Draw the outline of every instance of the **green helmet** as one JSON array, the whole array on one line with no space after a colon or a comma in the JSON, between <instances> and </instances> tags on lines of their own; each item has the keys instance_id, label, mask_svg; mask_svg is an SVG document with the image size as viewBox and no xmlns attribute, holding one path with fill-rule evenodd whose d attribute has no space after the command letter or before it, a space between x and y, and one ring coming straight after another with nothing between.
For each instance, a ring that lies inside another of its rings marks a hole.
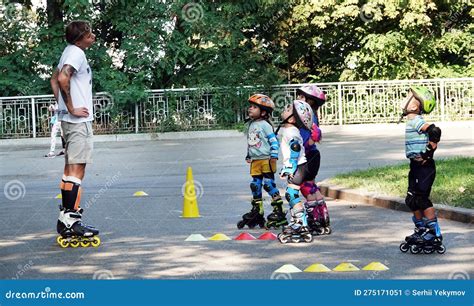
<instances>
[{"instance_id":1,"label":"green helmet","mask_svg":"<svg viewBox=\"0 0 474 306\"><path fill-rule=\"evenodd\" d=\"M428 114L432 112L436 105L436 102L435 97L431 91L427 88L426 87L418 86L415 85L410 87L411 90L416 99L420 101L421 103L422 112Z\"/></svg>"}]
</instances>

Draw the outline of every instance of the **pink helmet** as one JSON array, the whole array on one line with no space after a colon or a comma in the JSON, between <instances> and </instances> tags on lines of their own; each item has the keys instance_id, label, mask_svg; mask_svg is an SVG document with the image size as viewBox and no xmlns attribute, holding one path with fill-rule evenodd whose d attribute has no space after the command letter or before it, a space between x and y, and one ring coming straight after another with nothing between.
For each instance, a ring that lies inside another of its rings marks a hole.
<instances>
[{"instance_id":1,"label":"pink helmet","mask_svg":"<svg viewBox=\"0 0 474 306\"><path fill-rule=\"evenodd\" d=\"M295 117L298 124L309 130L313 129L312 128L313 122L313 111L311 107L308 103L301 100L295 100L293 103L293 114Z\"/></svg>"},{"instance_id":2,"label":"pink helmet","mask_svg":"<svg viewBox=\"0 0 474 306\"><path fill-rule=\"evenodd\" d=\"M324 92L318 86L314 85L310 85L308 86L304 86L298 89L297 89L296 93L304 96L315 101L317 106L319 107L323 105L324 104L326 100L326 96Z\"/></svg>"}]
</instances>

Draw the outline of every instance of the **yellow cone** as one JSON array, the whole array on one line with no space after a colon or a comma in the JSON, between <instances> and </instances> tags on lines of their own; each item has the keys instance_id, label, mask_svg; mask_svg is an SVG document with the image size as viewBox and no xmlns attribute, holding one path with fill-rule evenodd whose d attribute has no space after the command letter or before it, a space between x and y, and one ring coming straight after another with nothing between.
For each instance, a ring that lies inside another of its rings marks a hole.
<instances>
[{"instance_id":1,"label":"yellow cone","mask_svg":"<svg viewBox=\"0 0 474 306\"><path fill-rule=\"evenodd\" d=\"M62 194L60 193L54 198L57 199L62 199Z\"/></svg>"},{"instance_id":2,"label":"yellow cone","mask_svg":"<svg viewBox=\"0 0 474 306\"><path fill-rule=\"evenodd\" d=\"M308 267L303 271L306 272L311 272L316 273L327 272L331 272L331 270L323 264L316 263Z\"/></svg>"},{"instance_id":3,"label":"yellow cone","mask_svg":"<svg viewBox=\"0 0 474 306\"><path fill-rule=\"evenodd\" d=\"M221 241L226 240L230 240L232 239L227 236L227 235L220 233L218 233L213 236L209 238L209 240L214 241Z\"/></svg>"},{"instance_id":4,"label":"yellow cone","mask_svg":"<svg viewBox=\"0 0 474 306\"><path fill-rule=\"evenodd\" d=\"M383 264L379 262L373 262L362 268L362 270L371 271L382 271L389 270L389 268Z\"/></svg>"},{"instance_id":5,"label":"yellow cone","mask_svg":"<svg viewBox=\"0 0 474 306\"><path fill-rule=\"evenodd\" d=\"M182 218L196 218L200 217L195 188L193 176L191 167L188 167L187 171L186 180L183 190L183 197L184 195L183 205Z\"/></svg>"},{"instance_id":6,"label":"yellow cone","mask_svg":"<svg viewBox=\"0 0 474 306\"><path fill-rule=\"evenodd\" d=\"M138 191L134 193L133 196L138 197L148 196L148 194L146 192L142 191Z\"/></svg>"},{"instance_id":7,"label":"yellow cone","mask_svg":"<svg viewBox=\"0 0 474 306\"><path fill-rule=\"evenodd\" d=\"M348 272L359 271L360 269L354 265L350 263L345 262L340 264L333 269L333 271L342 272Z\"/></svg>"}]
</instances>

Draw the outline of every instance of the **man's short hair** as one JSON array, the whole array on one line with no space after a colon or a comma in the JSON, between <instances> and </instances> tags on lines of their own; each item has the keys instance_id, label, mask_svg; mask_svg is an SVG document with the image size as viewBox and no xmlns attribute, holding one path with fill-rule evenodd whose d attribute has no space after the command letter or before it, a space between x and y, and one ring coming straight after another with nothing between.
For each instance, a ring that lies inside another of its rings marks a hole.
<instances>
[{"instance_id":1,"label":"man's short hair","mask_svg":"<svg viewBox=\"0 0 474 306\"><path fill-rule=\"evenodd\" d=\"M65 36L66 40L69 44L74 44L78 41L82 39L87 33L91 31L91 27L89 23L87 21L77 20L76 20L69 23L66 28L66 32Z\"/></svg>"}]
</instances>

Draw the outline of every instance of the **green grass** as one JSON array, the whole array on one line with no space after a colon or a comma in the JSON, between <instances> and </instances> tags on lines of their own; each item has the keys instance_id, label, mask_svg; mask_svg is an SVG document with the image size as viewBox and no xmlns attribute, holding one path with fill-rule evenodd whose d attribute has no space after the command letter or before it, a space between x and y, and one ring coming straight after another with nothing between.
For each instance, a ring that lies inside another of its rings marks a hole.
<instances>
[{"instance_id":1,"label":"green grass","mask_svg":"<svg viewBox=\"0 0 474 306\"><path fill-rule=\"evenodd\" d=\"M435 203L452 206L474 209L474 157L456 157L454 158L442 159L436 160L436 178L431 191L431 200ZM405 197L408 184L408 176L409 166L408 162L403 164L350 172L345 174L338 175L329 180L330 183L346 187L360 189L365 191L376 192L380 194Z\"/></svg>"}]
</instances>

